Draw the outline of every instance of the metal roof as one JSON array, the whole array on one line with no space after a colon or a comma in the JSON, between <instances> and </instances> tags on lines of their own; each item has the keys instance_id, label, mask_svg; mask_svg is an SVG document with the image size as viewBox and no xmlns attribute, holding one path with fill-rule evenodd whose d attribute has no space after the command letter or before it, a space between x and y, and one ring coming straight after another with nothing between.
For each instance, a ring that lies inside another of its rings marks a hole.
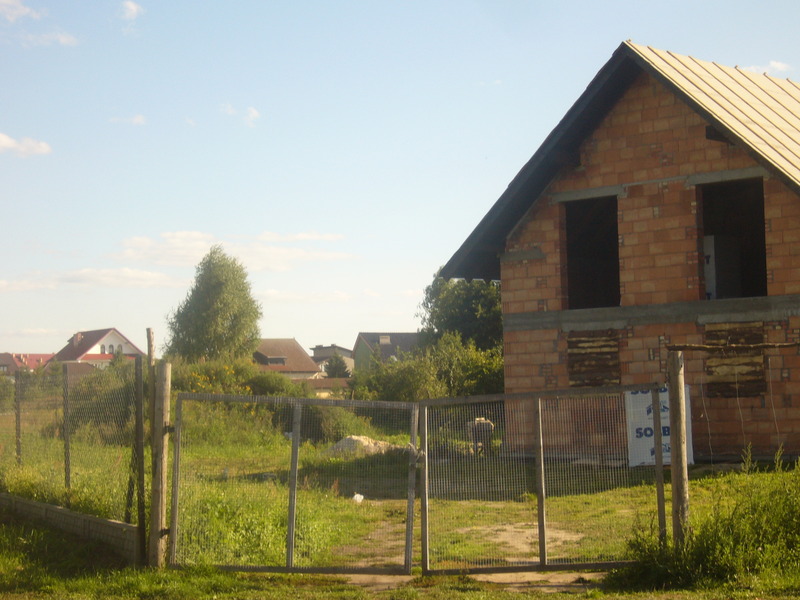
<instances>
[{"instance_id":1,"label":"metal roof","mask_svg":"<svg viewBox=\"0 0 800 600\"><path fill-rule=\"evenodd\" d=\"M696 110L726 133L754 151L774 168L800 186L800 85L787 79L778 79L765 74L757 74L737 67L733 68L627 42L629 47L687 97Z\"/></svg>"},{"instance_id":2,"label":"metal roof","mask_svg":"<svg viewBox=\"0 0 800 600\"><path fill-rule=\"evenodd\" d=\"M627 41L622 43L524 167L440 272L442 277L495 280L500 276L500 258L504 251L506 237L549 184L562 166L568 163L585 137L591 134L637 76L643 71L648 72L671 90L731 141L748 150L755 160L800 193L800 85L793 82L654 49Z\"/></svg>"}]
</instances>

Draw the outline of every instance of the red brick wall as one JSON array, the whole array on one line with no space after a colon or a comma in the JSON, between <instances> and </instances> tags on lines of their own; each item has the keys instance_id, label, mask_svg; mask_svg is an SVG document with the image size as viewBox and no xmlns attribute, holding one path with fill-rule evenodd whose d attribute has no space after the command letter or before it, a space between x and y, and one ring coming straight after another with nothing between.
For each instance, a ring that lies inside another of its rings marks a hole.
<instances>
[{"instance_id":1,"label":"red brick wall","mask_svg":"<svg viewBox=\"0 0 800 600\"><path fill-rule=\"evenodd\" d=\"M564 206L553 199L555 194L624 184L628 193L618 196L618 218L621 306L634 306L699 301L705 297L702 276L702 251L698 243L699 225L696 189L685 182L686 176L758 166L745 151L726 143L706 139L706 121L649 75L642 74L580 148L580 166L564 169L507 239L507 255L501 266L503 315L565 310L566 304ZM695 453L702 458L714 454L736 454L750 441L755 451L772 452L782 442L794 453L800 452L800 358L796 349L772 351L767 375L769 394L754 399L703 398L704 354L696 352L686 354L686 381L692 385L692 412ZM777 178L764 178L764 186L768 295L800 294L800 199ZM512 393L569 387L566 363L566 333L555 329L505 332L506 392ZM703 343L703 327L693 322L632 326L620 334L621 384L647 384L665 378L666 344ZM765 323L765 341L797 341L799 321ZM513 260L514 251L538 249L544 258Z\"/></svg>"}]
</instances>

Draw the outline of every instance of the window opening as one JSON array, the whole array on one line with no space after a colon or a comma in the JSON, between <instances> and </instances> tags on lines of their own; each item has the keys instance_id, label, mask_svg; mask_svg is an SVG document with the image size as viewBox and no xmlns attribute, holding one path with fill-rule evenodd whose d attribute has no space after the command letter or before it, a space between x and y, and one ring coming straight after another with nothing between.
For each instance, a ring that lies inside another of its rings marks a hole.
<instances>
[{"instance_id":1,"label":"window opening","mask_svg":"<svg viewBox=\"0 0 800 600\"><path fill-rule=\"evenodd\" d=\"M702 207L702 238L704 257L704 278L707 299L754 297L767 295L766 255L763 184L761 179L750 179L699 186L698 191Z\"/></svg>"},{"instance_id":2,"label":"window opening","mask_svg":"<svg viewBox=\"0 0 800 600\"><path fill-rule=\"evenodd\" d=\"M593 308L619 306L620 300L619 256L617 212L617 197L607 197L565 202L566 220L567 272L567 288L568 305L569 309Z\"/></svg>"}]
</instances>

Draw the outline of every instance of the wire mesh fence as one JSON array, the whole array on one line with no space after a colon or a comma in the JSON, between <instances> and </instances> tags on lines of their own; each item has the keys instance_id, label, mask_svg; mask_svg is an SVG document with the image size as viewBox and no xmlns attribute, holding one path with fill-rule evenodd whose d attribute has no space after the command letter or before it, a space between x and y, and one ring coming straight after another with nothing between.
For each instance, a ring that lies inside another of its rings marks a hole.
<instances>
[{"instance_id":1,"label":"wire mesh fence","mask_svg":"<svg viewBox=\"0 0 800 600\"><path fill-rule=\"evenodd\" d=\"M427 444L427 493L422 514L427 516L424 567L428 571L488 570L565 565L593 565L624 560L625 543L635 527L657 522L658 504L654 465L633 467L629 450L630 431L623 388L607 393L568 392L427 403L427 430L422 438Z\"/></svg>"},{"instance_id":2,"label":"wire mesh fence","mask_svg":"<svg viewBox=\"0 0 800 600\"><path fill-rule=\"evenodd\" d=\"M67 368L18 374L15 380L13 402L4 401L0 407L0 489L22 497L67 507L90 515L134 523L142 512L136 507L134 449L136 387L133 362L79 373L70 372Z\"/></svg>"},{"instance_id":3,"label":"wire mesh fence","mask_svg":"<svg viewBox=\"0 0 800 600\"><path fill-rule=\"evenodd\" d=\"M406 404L191 394L179 394L177 404L170 561L179 565L210 564L237 569L375 572L409 572L411 564L416 430L416 406Z\"/></svg>"}]
</instances>

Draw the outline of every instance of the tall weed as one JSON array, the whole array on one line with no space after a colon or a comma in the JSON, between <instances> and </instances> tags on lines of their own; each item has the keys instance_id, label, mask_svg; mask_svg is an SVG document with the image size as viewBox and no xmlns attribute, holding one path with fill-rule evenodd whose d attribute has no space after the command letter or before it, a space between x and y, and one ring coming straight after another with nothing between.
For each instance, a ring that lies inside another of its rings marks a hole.
<instances>
[{"instance_id":1,"label":"tall weed","mask_svg":"<svg viewBox=\"0 0 800 600\"><path fill-rule=\"evenodd\" d=\"M683 545L677 547L669 540L662 542L653 526L638 529L628 544L629 557L634 563L610 575L609 582L615 585L644 589L689 588L727 583L750 584L760 578L790 573L800 568L800 464L787 469L779 451L772 470L763 470L754 465L747 450L741 472L720 476L713 506L710 511L690 520Z\"/></svg>"}]
</instances>

